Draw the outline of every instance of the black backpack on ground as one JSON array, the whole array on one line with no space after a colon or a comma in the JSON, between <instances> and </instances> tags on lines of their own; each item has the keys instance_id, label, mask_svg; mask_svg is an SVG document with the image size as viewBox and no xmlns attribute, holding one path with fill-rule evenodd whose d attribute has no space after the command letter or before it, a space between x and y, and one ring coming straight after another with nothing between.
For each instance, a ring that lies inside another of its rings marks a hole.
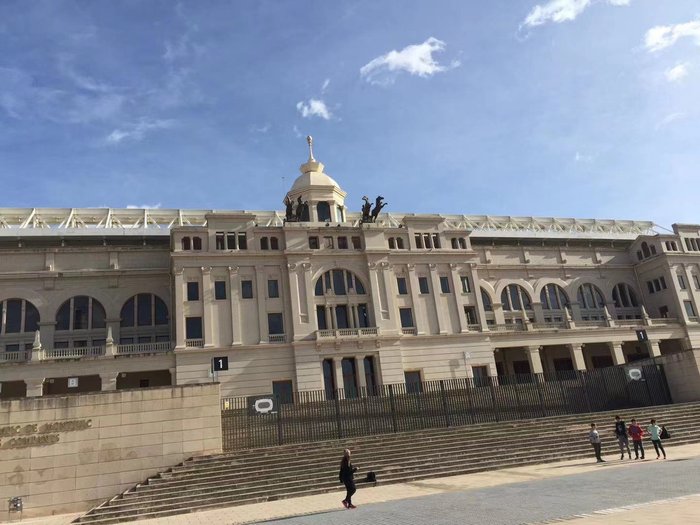
<instances>
[{"instance_id":1,"label":"black backpack on ground","mask_svg":"<svg viewBox=\"0 0 700 525\"><path fill-rule=\"evenodd\" d=\"M375 472L371 471L367 473L367 474L364 481L367 483L372 483L376 484L376 476Z\"/></svg>"},{"instance_id":2,"label":"black backpack on ground","mask_svg":"<svg viewBox=\"0 0 700 525\"><path fill-rule=\"evenodd\" d=\"M666 426L662 426L661 429L662 429L659 436L662 440L666 439L670 439L671 437L670 433L669 433L665 427Z\"/></svg>"}]
</instances>

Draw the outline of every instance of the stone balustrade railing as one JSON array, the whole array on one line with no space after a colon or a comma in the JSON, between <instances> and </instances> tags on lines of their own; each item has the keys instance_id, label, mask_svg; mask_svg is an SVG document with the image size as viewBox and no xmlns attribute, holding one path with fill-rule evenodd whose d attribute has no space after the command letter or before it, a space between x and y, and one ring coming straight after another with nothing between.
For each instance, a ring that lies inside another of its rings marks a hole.
<instances>
[{"instance_id":1,"label":"stone balustrade railing","mask_svg":"<svg viewBox=\"0 0 700 525\"><path fill-rule=\"evenodd\" d=\"M169 352L172 348L172 344L169 342L153 342L149 343L123 344L117 345L115 355L136 355L158 353Z\"/></svg>"},{"instance_id":2,"label":"stone balustrade railing","mask_svg":"<svg viewBox=\"0 0 700 525\"><path fill-rule=\"evenodd\" d=\"M88 357L97 357L104 356L106 352L105 346L87 346L85 347L53 348L48 348L43 350L42 360L78 359Z\"/></svg>"}]
</instances>

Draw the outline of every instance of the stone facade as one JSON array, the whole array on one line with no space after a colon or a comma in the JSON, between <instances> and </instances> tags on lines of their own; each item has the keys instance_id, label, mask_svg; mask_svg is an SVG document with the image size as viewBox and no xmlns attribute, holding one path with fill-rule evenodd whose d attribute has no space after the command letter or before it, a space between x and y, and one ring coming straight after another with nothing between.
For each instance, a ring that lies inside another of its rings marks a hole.
<instances>
[{"instance_id":1,"label":"stone facade","mask_svg":"<svg viewBox=\"0 0 700 525\"><path fill-rule=\"evenodd\" d=\"M24 516L30 516L83 511L192 456L221 452L221 426L218 384L88 393L78 396L49 396L0 401L0 499L4 500L21 495L25 508Z\"/></svg>"},{"instance_id":2,"label":"stone facade","mask_svg":"<svg viewBox=\"0 0 700 525\"><path fill-rule=\"evenodd\" d=\"M371 223L346 208L346 194L311 154L283 202L287 212L147 210L0 210L0 298L4 319L0 335L0 396L5 397L219 381L224 396L335 388L350 391L369 386L407 381L538 372L548 374L613 365L700 346L700 225L673 225L673 232L659 233L652 222L385 213ZM212 374L212 358L228 357L229 369ZM640 329L648 340L639 341ZM359 195L352 200L360 209Z\"/></svg>"}]
</instances>

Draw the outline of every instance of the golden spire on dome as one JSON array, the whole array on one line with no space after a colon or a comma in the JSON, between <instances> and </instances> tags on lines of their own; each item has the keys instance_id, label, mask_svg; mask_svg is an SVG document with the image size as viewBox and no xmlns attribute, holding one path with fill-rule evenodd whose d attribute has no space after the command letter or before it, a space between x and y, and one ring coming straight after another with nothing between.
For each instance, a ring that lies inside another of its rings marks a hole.
<instances>
[{"instance_id":1,"label":"golden spire on dome","mask_svg":"<svg viewBox=\"0 0 700 525\"><path fill-rule=\"evenodd\" d=\"M316 160L313 155L313 137L309 135L306 138L309 149L309 162L313 162Z\"/></svg>"}]
</instances>

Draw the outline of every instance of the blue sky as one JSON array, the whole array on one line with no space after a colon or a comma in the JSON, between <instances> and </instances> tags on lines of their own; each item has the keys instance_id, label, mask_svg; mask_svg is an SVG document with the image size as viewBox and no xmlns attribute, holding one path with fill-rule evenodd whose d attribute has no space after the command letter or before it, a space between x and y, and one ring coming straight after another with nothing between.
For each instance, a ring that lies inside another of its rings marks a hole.
<instances>
[{"instance_id":1,"label":"blue sky","mask_svg":"<svg viewBox=\"0 0 700 525\"><path fill-rule=\"evenodd\" d=\"M348 207L359 211L362 195L384 195L391 211L407 212L648 219L667 227L673 222L700 222L698 206L700 170L700 5L694 0L531 0L287 2L257 1L52 1L1 0L0 17L0 207L154 206L206 209L278 209L306 157L305 135L314 135L316 156L348 193Z\"/></svg>"}]
</instances>

